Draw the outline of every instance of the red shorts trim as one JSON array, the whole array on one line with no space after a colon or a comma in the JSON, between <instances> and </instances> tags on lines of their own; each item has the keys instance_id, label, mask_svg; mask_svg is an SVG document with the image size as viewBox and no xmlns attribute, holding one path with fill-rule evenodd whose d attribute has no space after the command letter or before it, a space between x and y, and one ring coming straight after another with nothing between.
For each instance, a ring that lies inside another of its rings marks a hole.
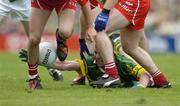
<instances>
[{"instance_id":1,"label":"red shorts trim","mask_svg":"<svg viewBox=\"0 0 180 106\"><path fill-rule=\"evenodd\" d=\"M82 6L84 6L88 1L89 0L75 0Z\"/></svg>"},{"instance_id":2,"label":"red shorts trim","mask_svg":"<svg viewBox=\"0 0 180 106\"><path fill-rule=\"evenodd\" d=\"M115 8L131 22L131 24L127 27L130 29L134 30L138 30L144 28L144 22L147 15L148 11L150 7L150 0L119 0L118 4L115 5Z\"/></svg>"},{"instance_id":3,"label":"red shorts trim","mask_svg":"<svg viewBox=\"0 0 180 106\"><path fill-rule=\"evenodd\" d=\"M76 0L50 0L52 1L46 0L34 0L34 2L31 2L31 7L38 8L40 8L46 10L52 11L54 8L58 14L61 10L66 9L71 9L75 10L76 8Z\"/></svg>"},{"instance_id":4,"label":"red shorts trim","mask_svg":"<svg viewBox=\"0 0 180 106\"><path fill-rule=\"evenodd\" d=\"M103 8L103 5L99 2L96 0L89 0L90 2L91 9L95 9L93 8L98 7ZM77 0L78 3L82 6L83 6L89 1L87 0Z\"/></svg>"},{"instance_id":5,"label":"red shorts trim","mask_svg":"<svg viewBox=\"0 0 180 106\"><path fill-rule=\"evenodd\" d=\"M103 8L103 4L102 4L96 0L90 0L91 8L91 9L95 9L93 8L98 7Z\"/></svg>"}]
</instances>

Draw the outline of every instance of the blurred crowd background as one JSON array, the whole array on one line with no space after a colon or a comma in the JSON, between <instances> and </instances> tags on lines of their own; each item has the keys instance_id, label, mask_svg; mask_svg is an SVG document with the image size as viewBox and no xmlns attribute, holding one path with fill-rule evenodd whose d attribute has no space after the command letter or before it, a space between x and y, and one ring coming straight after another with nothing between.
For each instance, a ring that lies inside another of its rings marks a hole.
<instances>
[{"instance_id":1,"label":"blurred crowd background","mask_svg":"<svg viewBox=\"0 0 180 106\"><path fill-rule=\"evenodd\" d=\"M176 35L180 34L180 4L180 0L151 0L151 8L149 12L148 16L146 20L146 27L145 27L147 32L156 32L158 36L159 35L168 35L166 34Z\"/></svg>"},{"instance_id":2,"label":"blurred crowd background","mask_svg":"<svg viewBox=\"0 0 180 106\"><path fill-rule=\"evenodd\" d=\"M151 0L151 7L146 20L145 28L149 42L151 42L149 44L153 43L155 45L150 45L150 52L153 48L161 51L158 52L165 51L176 52L176 51L180 52L180 43L176 43L179 42L180 42L180 0ZM0 36L3 34L12 35L12 33L17 33L22 32L23 34L24 30L23 27L19 21L13 20L9 17L4 17L0 22ZM57 19L56 14L57 13L53 12L46 26L45 31L46 32L50 33L54 33L57 27ZM75 26L75 32L79 32L79 22L78 18L77 18ZM153 42L157 40L158 44L160 39L161 41L162 39L161 46L156 48L155 42ZM78 17L79 11L81 9L78 9L77 13L77 17ZM179 40L178 41L174 41L178 38L179 38ZM168 50L163 50L166 48ZM163 42L167 42L167 44L165 43ZM158 48L162 48L162 50L160 49ZM171 37L174 36L176 37ZM168 38L163 38L166 37Z\"/></svg>"}]
</instances>

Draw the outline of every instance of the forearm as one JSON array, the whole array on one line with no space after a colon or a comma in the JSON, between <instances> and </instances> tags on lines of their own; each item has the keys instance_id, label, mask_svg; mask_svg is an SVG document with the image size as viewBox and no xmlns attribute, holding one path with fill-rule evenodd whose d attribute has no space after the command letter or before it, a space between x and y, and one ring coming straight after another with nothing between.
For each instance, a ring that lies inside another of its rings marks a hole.
<instances>
[{"instance_id":1,"label":"forearm","mask_svg":"<svg viewBox=\"0 0 180 106\"><path fill-rule=\"evenodd\" d=\"M89 0L82 8L82 13L83 13L85 18L84 18L88 28L94 27L94 24L92 23L94 23L92 19L91 12L90 14L91 10Z\"/></svg>"},{"instance_id":2,"label":"forearm","mask_svg":"<svg viewBox=\"0 0 180 106\"><path fill-rule=\"evenodd\" d=\"M79 70L80 68L80 66L78 62L74 61L63 61L65 62L56 61L55 63L47 67L52 68L64 71L65 70L71 71L74 70Z\"/></svg>"}]
</instances>

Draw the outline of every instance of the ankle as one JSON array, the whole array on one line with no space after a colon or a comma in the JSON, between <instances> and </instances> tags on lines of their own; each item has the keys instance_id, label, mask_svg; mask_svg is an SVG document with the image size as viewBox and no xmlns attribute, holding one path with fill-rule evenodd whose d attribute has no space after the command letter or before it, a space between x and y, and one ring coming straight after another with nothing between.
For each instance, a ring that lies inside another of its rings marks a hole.
<instances>
[{"instance_id":1,"label":"ankle","mask_svg":"<svg viewBox=\"0 0 180 106\"><path fill-rule=\"evenodd\" d=\"M112 63L105 64L105 74L109 74L107 75L111 76L115 78L118 78L118 72L115 62L110 62Z\"/></svg>"},{"instance_id":2,"label":"ankle","mask_svg":"<svg viewBox=\"0 0 180 106\"><path fill-rule=\"evenodd\" d=\"M167 79L164 74L159 71L157 72L156 72L152 75L155 85L160 86L162 86L168 83Z\"/></svg>"},{"instance_id":3,"label":"ankle","mask_svg":"<svg viewBox=\"0 0 180 106\"><path fill-rule=\"evenodd\" d=\"M33 77L37 76L38 73L37 68L38 70L38 65L36 64L29 64L28 62L28 72L30 77L31 75L31 78L35 78Z\"/></svg>"}]
</instances>

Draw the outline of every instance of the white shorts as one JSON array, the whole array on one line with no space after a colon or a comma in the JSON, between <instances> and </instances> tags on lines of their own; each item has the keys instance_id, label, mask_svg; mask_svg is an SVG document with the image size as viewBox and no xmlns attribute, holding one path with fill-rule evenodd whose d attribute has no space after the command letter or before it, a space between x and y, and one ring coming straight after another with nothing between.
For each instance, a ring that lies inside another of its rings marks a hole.
<instances>
[{"instance_id":1,"label":"white shorts","mask_svg":"<svg viewBox=\"0 0 180 106\"><path fill-rule=\"evenodd\" d=\"M30 14L31 4L31 0L18 0L13 2L9 2L9 0L0 0L0 16L9 16L9 15L14 19L16 19L22 21L29 21Z\"/></svg>"}]
</instances>

